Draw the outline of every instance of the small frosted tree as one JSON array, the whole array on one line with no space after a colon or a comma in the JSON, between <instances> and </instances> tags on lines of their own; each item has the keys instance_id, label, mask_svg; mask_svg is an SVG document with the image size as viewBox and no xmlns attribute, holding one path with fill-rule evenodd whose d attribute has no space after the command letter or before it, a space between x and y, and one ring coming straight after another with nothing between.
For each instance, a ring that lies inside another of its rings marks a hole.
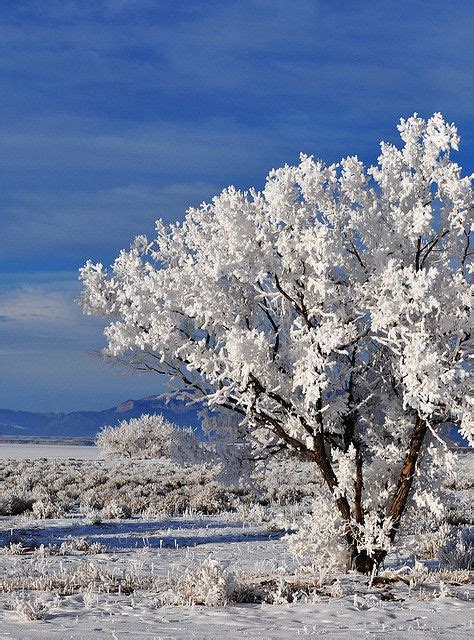
<instances>
[{"instance_id":1,"label":"small frosted tree","mask_svg":"<svg viewBox=\"0 0 474 640\"><path fill-rule=\"evenodd\" d=\"M402 148L383 142L377 165L367 169L356 156L329 166L302 154L300 164L271 171L263 191L241 192L230 186L208 204L188 210L184 222L166 226L158 220L156 239L139 236L128 252L122 251L108 274L101 264L87 263L81 272L83 311L108 317L106 353L136 368L169 376L175 393L240 418L239 436L265 455L289 447L317 465L340 517L351 564L360 571L370 571L382 561L400 526L409 498L437 509L440 503L431 491L432 481L452 459L440 436L447 424L456 424L461 434L472 442L473 427L468 358L472 352L470 242L473 207L471 180L450 157L450 149L458 149L457 129L437 114L426 121L416 115L399 123Z\"/></svg>"}]
</instances>

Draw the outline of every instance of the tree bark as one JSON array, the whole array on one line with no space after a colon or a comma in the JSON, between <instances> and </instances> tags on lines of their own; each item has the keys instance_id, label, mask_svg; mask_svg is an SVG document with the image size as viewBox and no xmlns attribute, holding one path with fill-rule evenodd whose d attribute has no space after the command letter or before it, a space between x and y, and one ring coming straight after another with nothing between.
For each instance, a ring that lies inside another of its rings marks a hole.
<instances>
[{"instance_id":1,"label":"tree bark","mask_svg":"<svg viewBox=\"0 0 474 640\"><path fill-rule=\"evenodd\" d=\"M398 530L400 522L406 507L409 494L413 481L420 452L428 427L427 422L417 415L415 425L404 461L395 493L387 514L392 520L392 525L389 538L393 541Z\"/></svg>"},{"instance_id":2,"label":"tree bark","mask_svg":"<svg viewBox=\"0 0 474 640\"><path fill-rule=\"evenodd\" d=\"M346 535L346 540L350 556L351 568L368 575L378 567L387 555L387 551L379 549L369 556L366 551L359 551L357 547L357 535L352 526L352 519L359 525L364 525L364 513L362 497L363 483L363 454L360 443L354 440L355 418L352 414L346 420L344 434L344 446L346 450L351 443L356 449L356 472L354 484L355 495L354 504L350 505L346 495L339 495L335 500L338 510L347 526ZM393 520L389 534L390 540L394 539L399 527L401 519L405 511L419 456L428 427L426 422L418 414L403 463L396 489L386 515ZM270 427L273 432L284 441L289 448L295 449L300 453L317 464L326 483L332 494L337 494L338 481L325 447L321 417L319 413L320 429L312 432L314 448L309 450L303 443L287 434L279 422L275 418L260 411L256 414L265 425Z\"/></svg>"},{"instance_id":3,"label":"tree bark","mask_svg":"<svg viewBox=\"0 0 474 640\"><path fill-rule=\"evenodd\" d=\"M364 514L362 501L363 479L363 457L360 444L356 442L356 458L355 462L356 470L356 475L354 483L354 489L355 493L354 500L354 514L357 524L363 524L364 520Z\"/></svg>"}]
</instances>

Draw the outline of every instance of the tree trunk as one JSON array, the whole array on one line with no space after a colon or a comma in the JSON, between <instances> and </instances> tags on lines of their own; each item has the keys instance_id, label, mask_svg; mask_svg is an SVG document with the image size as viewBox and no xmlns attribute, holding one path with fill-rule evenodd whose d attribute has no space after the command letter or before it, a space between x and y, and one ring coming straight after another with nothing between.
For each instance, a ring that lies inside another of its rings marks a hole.
<instances>
[{"instance_id":1,"label":"tree trunk","mask_svg":"<svg viewBox=\"0 0 474 640\"><path fill-rule=\"evenodd\" d=\"M408 501L408 499L421 449L428 427L426 422L418 416L416 420L415 425L404 461L395 493L391 503L387 512L387 516L392 518L393 523L390 532L390 539L393 541L397 532ZM355 541L349 537L348 540L351 556L351 568L359 572L366 574L371 574L375 568L381 564L387 555L387 551L383 550L376 551L370 556L364 551L358 551ZM357 490L355 510L356 514L358 510L357 502Z\"/></svg>"},{"instance_id":2,"label":"tree trunk","mask_svg":"<svg viewBox=\"0 0 474 640\"><path fill-rule=\"evenodd\" d=\"M352 508L345 495L340 495L335 499L335 503L343 520L347 527L346 539L350 557L350 568L365 574L370 574L383 562L388 552L381 549L376 550L369 556L366 551L358 551L356 541L356 536L353 532L351 522L352 518L361 526L364 522L364 512L362 500L363 480L363 456L360 444L354 440L353 434L355 424L351 421L346 424L345 437L346 448L352 443L356 449L356 474L354 482L355 498ZM419 456L428 427L426 421L417 416L394 495L386 514L392 519L392 525L389 536L392 541L397 533L401 519L405 511ZM330 491L334 495L338 486L338 482L326 450L322 430L313 434L314 449L308 449L302 443L288 435L277 421L266 415L262 414L265 421L273 426L273 431L286 442L287 446L296 450L310 460L316 462Z\"/></svg>"},{"instance_id":3,"label":"tree trunk","mask_svg":"<svg viewBox=\"0 0 474 640\"><path fill-rule=\"evenodd\" d=\"M351 568L356 571L360 573L370 575L372 572L376 563L375 559L369 556L365 550L359 552L356 547L351 550Z\"/></svg>"},{"instance_id":4,"label":"tree trunk","mask_svg":"<svg viewBox=\"0 0 474 640\"><path fill-rule=\"evenodd\" d=\"M348 543L350 554L350 568L363 574L370 575L383 561L387 553L385 550L377 550L371 555L368 554L366 550L358 550L356 542L353 537L348 537Z\"/></svg>"},{"instance_id":5,"label":"tree trunk","mask_svg":"<svg viewBox=\"0 0 474 640\"><path fill-rule=\"evenodd\" d=\"M400 522L406 507L409 494L413 481L419 456L425 435L428 429L426 421L417 416L414 429L411 437L407 453L405 457L396 490L391 504L386 515L391 518L393 522L390 534L392 542L398 530Z\"/></svg>"}]
</instances>

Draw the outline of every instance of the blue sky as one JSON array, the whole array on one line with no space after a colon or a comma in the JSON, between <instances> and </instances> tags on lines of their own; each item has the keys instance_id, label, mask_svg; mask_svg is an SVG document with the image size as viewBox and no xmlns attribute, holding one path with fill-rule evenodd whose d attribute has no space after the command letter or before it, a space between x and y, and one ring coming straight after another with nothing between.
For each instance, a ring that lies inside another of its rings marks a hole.
<instances>
[{"instance_id":1,"label":"blue sky","mask_svg":"<svg viewBox=\"0 0 474 640\"><path fill-rule=\"evenodd\" d=\"M152 233L155 218L180 219L188 205L200 203L228 185L261 187L268 170L285 162L296 162L301 151L332 161L356 152L368 164L376 161L380 139L397 141L396 122L416 111L427 117L437 110L458 125L463 140L457 159L467 172L473 172L473 3L431 1L203 0L70 0L1 2L0 23L0 165L0 407L41 411L104 408L130 397L141 397L163 390L157 378L119 375L90 354L102 346L100 321L83 317L73 302L78 293L77 270L88 257L107 263L139 233Z\"/></svg>"}]
</instances>

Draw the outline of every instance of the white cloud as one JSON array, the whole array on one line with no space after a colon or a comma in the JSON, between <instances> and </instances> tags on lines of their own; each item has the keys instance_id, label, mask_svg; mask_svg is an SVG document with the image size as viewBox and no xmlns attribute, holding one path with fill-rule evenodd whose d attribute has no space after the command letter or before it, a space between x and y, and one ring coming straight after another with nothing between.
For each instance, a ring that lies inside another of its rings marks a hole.
<instances>
[{"instance_id":1,"label":"white cloud","mask_svg":"<svg viewBox=\"0 0 474 640\"><path fill-rule=\"evenodd\" d=\"M0 280L0 347L11 352L23 352L28 349L32 353L37 347L41 350L47 347L54 350L68 348L77 351L89 352L100 348L103 322L97 319L85 317L75 301L81 291L76 275L72 274L70 280L54 280L40 283L8 284Z\"/></svg>"},{"instance_id":2,"label":"white cloud","mask_svg":"<svg viewBox=\"0 0 474 640\"><path fill-rule=\"evenodd\" d=\"M162 392L164 383L156 376L118 375L126 373L120 369L108 366L97 354L104 343L102 332L103 322L94 318L84 316L74 301L80 290L75 273L40 273L18 274L0 274L0 325L0 408L6 408L39 411L67 411L87 409L103 409L129 398L138 398ZM29 281L25 284L18 284L19 277Z\"/></svg>"},{"instance_id":3,"label":"white cloud","mask_svg":"<svg viewBox=\"0 0 474 640\"><path fill-rule=\"evenodd\" d=\"M70 323L76 315L71 308L71 303L64 291L45 290L45 288L37 285L25 285L19 289L0 295L0 316L6 321L13 321L19 323L28 323L32 322L62 324Z\"/></svg>"}]
</instances>

